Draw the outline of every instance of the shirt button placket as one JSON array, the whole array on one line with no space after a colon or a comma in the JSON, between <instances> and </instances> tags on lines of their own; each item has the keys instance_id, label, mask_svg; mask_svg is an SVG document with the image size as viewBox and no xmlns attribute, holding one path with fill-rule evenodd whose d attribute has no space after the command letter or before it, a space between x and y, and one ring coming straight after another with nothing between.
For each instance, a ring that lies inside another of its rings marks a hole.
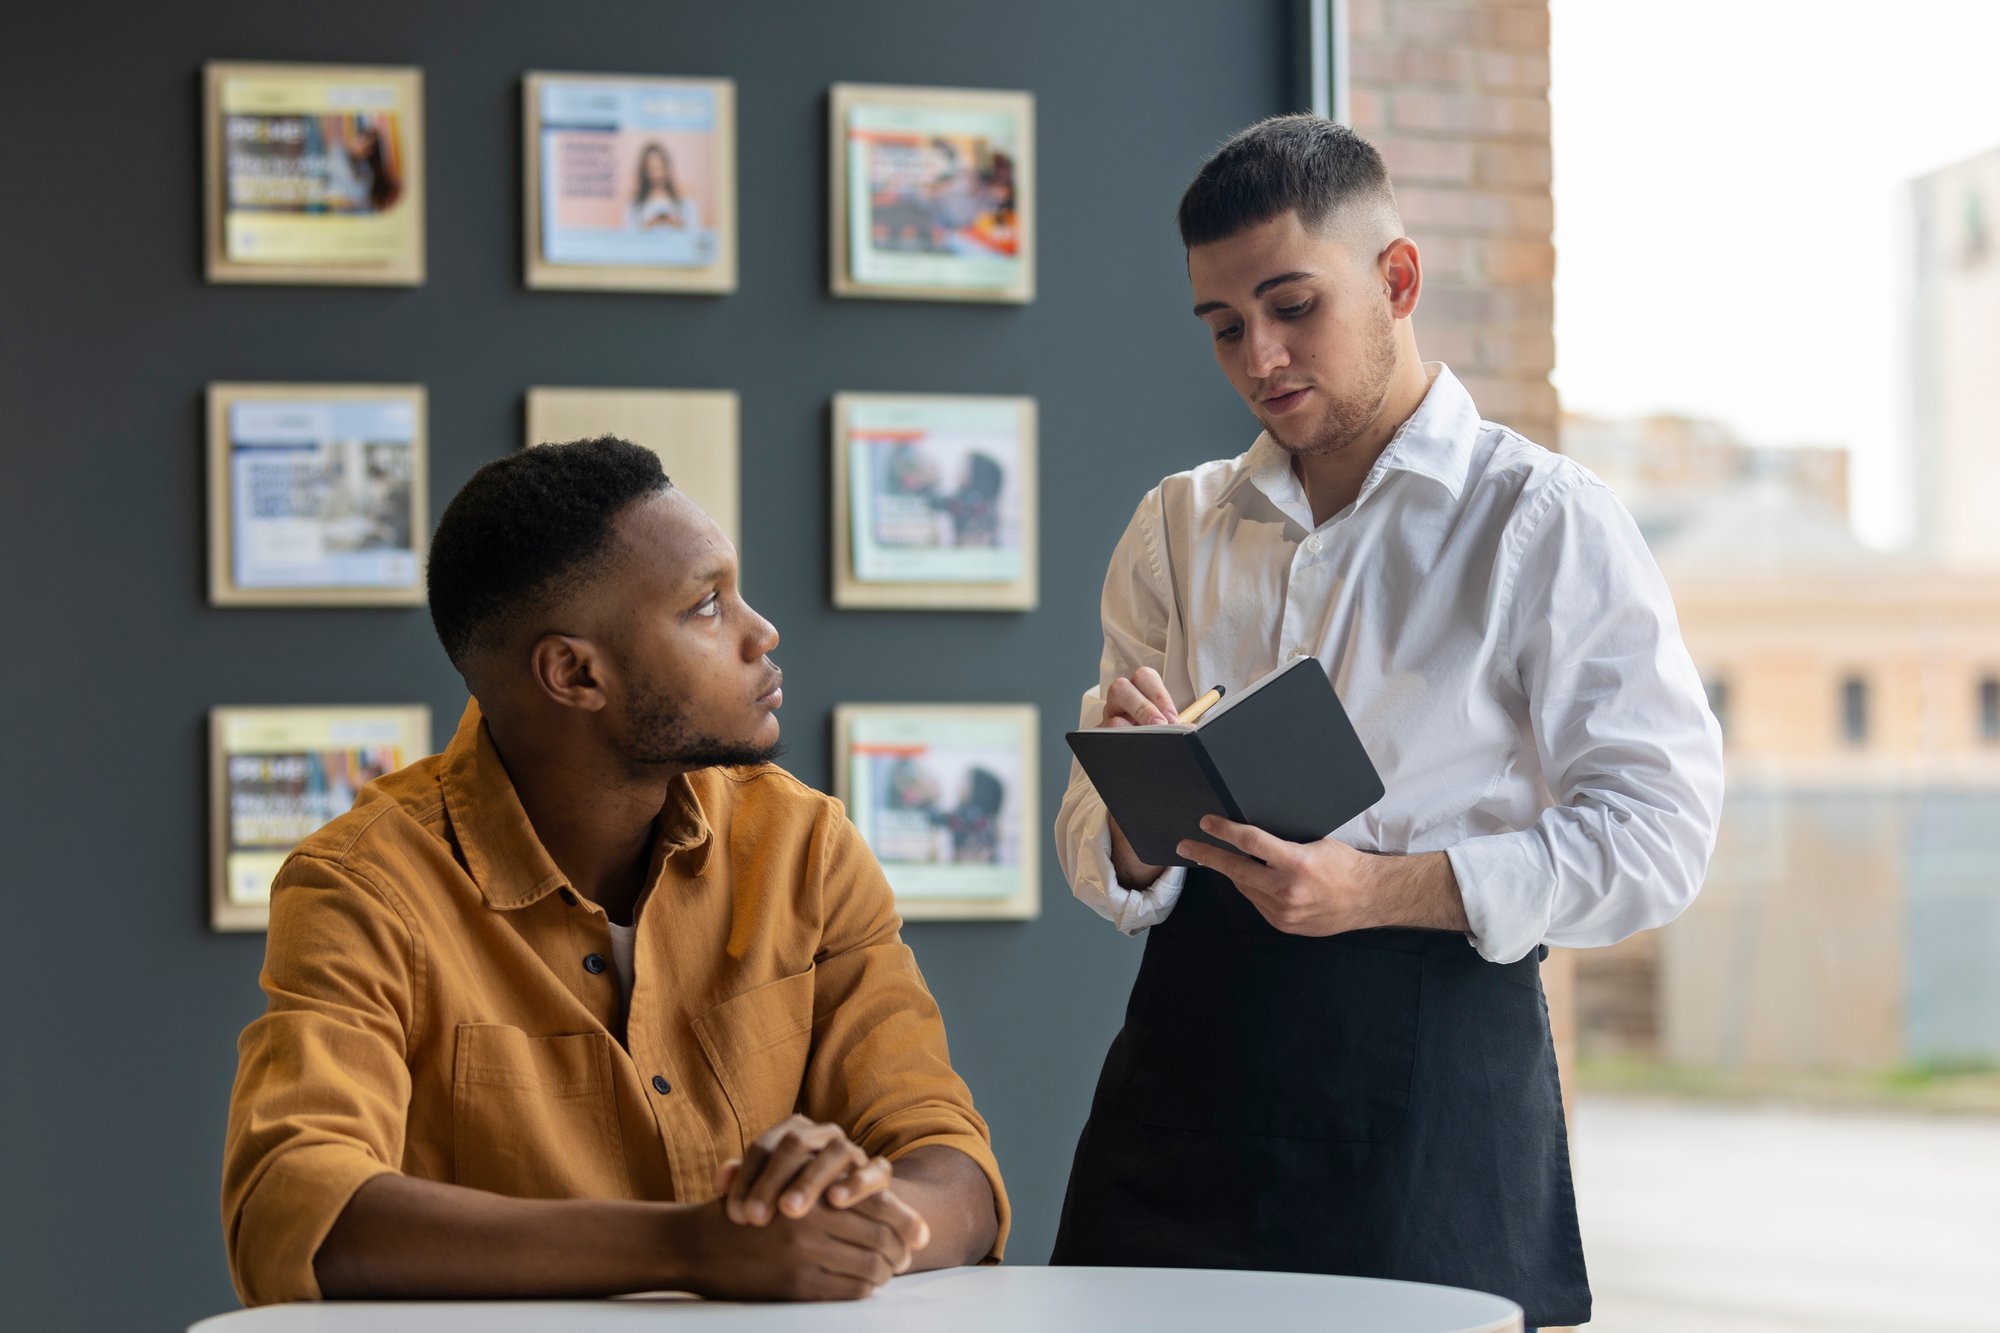
<instances>
[{"instance_id":1,"label":"shirt button placket","mask_svg":"<svg viewBox=\"0 0 2000 1333\"><path fill-rule=\"evenodd\" d=\"M1327 540L1316 531L1306 536L1295 553L1294 566L1295 571L1313 562L1313 558L1324 550ZM1290 598L1288 593L1286 605L1285 637L1293 640L1284 654L1286 659L1312 655L1313 646L1297 636L1297 628L1291 623L1290 610Z\"/></svg>"}]
</instances>

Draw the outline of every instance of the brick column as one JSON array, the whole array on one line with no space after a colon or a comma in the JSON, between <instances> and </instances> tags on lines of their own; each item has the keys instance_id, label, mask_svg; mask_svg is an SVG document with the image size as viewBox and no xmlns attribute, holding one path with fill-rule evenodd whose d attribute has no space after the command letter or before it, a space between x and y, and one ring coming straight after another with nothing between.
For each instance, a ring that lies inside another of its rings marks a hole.
<instances>
[{"instance_id":1,"label":"brick column","mask_svg":"<svg viewBox=\"0 0 2000 1333\"><path fill-rule=\"evenodd\" d=\"M1464 382L1485 415L1553 448L1557 445L1558 404L1549 376L1553 363L1553 272L1549 78L1549 19L1546 0L1350 0L1351 125L1381 150L1394 182L1402 217L1424 260L1426 286L1416 319L1419 346L1427 359L1444 360Z\"/></svg>"}]
</instances>

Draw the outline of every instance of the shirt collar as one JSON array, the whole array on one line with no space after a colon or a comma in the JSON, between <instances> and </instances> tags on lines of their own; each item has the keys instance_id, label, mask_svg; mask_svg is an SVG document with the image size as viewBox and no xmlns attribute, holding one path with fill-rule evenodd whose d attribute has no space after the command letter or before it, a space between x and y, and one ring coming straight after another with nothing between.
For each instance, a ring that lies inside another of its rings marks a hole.
<instances>
[{"instance_id":1,"label":"shirt collar","mask_svg":"<svg viewBox=\"0 0 2000 1333\"><path fill-rule=\"evenodd\" d=\"M570 883L537 838L475 700L469 700L455 735L444 752L439 783L466 867L489 907L504 911L529 905ZM677 853L691 854L690 869L697 875L705 871L712 842L711 828L686 774L673 778L658 821L658 861Z\"/></svg>"},{"instance_id":2,"label":"shirt collar","mask_svg":"<svg viewBox=\"0 0 2000 1333\"><path fill-rule=\"evenodd\" d=\"M1428 477L1445 486L1455 500L1461 495L1482 420L1468 391L1443 362L1424 363L1431 385L1416 410L1401 425L1379 457L1362 489L1366 495L1388 471L1404 471ZM1292 469L1290 455L1265 431L1235 463L1235 471L1218 493L1217 504L1227 501L1244 485L1252 485L1280 508L1304 505L1304 492Z\"/></svg>"},{"instance_id":3,"label":"shirt collar","mask_svg":"<svg viewBox=\"0 0 2000 1333\"><path fill-rule=\"evenodd\" d=\"M1291 456L1265 431L1260 434L1249 449L1235 463L1233 473L1224 484L1217 496L1217 505L1227 502L1245 485L1251 485L1282 509L1289 505L1304 505L1303 489L1291 468Z\"/></svg>"},{"instance_id":4,"label":"shirt collar","mask_svg":"<svg viewBox=\"0 0 2000 1333\"><path fill-rule=\"evenodd\" d=\"M1469 393L1443 362L1425 363L1432 382L1422 402L1396 433L1378 461L1376 471L1400 470L1426 476L1445 486L1455 500L1461 495L1481 426L1480 414Z\"/></svg>"}]
</instances>

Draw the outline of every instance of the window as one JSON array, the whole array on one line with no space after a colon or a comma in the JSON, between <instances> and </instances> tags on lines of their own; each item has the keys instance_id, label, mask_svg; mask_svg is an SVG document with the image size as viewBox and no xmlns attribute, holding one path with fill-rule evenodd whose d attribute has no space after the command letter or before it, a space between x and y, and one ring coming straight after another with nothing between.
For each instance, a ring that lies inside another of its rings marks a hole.
<instances>
[{"instance_id":1,"label":"window","mask_svg":"<svg viewBox=\"0 0 2000 1333\"><path fill-rule=\"evenodd\" d=\"M1978 692L1979 736L1986 743L2000 743L2000 676L1988 675L1979 681Z\"/></svg>"},{"instance_id":2,"label":"window","mask_svg":"<svg viewBox=\"0 0 2000 1333\"><path fill-rule=\"evenodd\" d=\"M1868 738L1868 684L1858 676L1850 676L1842 682L1841 696L1842 731L1845 741L1855 745L1865 744Z\"/></svg>"},{"instance_id":3,"label":"window","mask_svg":"<svg viewBox=\"0 0 2000 1333\"><path fill-rule=\"evenodd\" d=\"M1708 704L1718 723L1725 741L1730 738L1731 730L1729 711L1729 683L1725 677L1709 677L1704 683Z\"/></svg>"}]
</instances>

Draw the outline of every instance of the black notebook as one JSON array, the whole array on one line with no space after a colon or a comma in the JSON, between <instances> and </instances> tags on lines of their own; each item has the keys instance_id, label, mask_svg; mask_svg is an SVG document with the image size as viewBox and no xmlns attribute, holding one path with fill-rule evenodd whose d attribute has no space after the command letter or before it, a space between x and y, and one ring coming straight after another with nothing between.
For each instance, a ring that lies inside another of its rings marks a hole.
<instances>
[{"instance_id":1,"label":"black notebook","mask_svg":"<svg viewBox=\"0 0 2000 1333\"><path fill-rule=\"evenodd\" d=\"M1191 865L1175 851L1184 837L1225 846L1200 831L1199 819L1213 813L1296 842L1317 841L1375 803L1384 793L1383 784L1318 660L1301 656L1212 706L1192 727L1176 724L1079 730L1067 733L1067 742L1140 860L1155 866Z\"/></svg>"}]
</instances>

